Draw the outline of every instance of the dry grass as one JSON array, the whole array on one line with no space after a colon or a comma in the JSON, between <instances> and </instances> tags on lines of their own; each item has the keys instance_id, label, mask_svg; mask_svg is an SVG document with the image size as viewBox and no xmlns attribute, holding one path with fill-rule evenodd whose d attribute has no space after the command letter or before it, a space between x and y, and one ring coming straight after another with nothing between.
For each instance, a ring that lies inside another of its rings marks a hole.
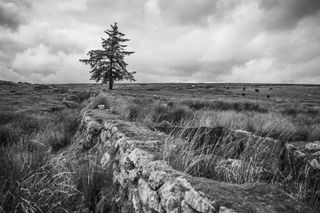
<instances>
[{"instance_id":1,"label":"dry grass","mask_svg":"<svg viewBox=\"0 0 320 213\"><path fill-rule=\"evenodd\" d=\"M212 137L212 128L208 128L203 131L204 128L194 128L194 125L190 123L185 123L185 128L172 132L165 142L162 152L163 159L167 161L173 168L194 176L204 177L220 181L242 184L244 183L265 182L280 187L296 198L310 204L315 209L319 210L320 206L319 200L320 196L318 189L320 188L320 183L316 173L307 165L302 167L296 164L298 162L291 162L287 159L287 164L283 170L275 169L280 167L274 167L276 162L283 162L283 153L273 150L272 144L268 144L266 138L262 137L234 138L232 131L226 131L221 135L215 135ZM190 132L190 129L197 129L197 132ZM244 140L248 147L243 147Z\"/></svg>"},{"instance_id":2,"label":"dry grass","mask_svg":"<svg viewBox=\"0 0 320 213\"><path fill-rule=\"evenodd\" d=\"M189 127L177 131L176 131L170 136L166 140L163 152L163 156L166 161L176 169L195 176L200 176L222 181L237 183L245 183L256 182L265 179L269 179L276 175L275 171L264 169L270 161L270 155L264 155L261 158L263 139L249 138L248 143L252 144L251 151L243 155L239 155L243 148L241 140L234 140L231 133L227 131L221 135L211 132L210 128L203 130L200 128L196 128L196 132L192 132L188 131Z\"/></svg>"},{"instance_id":3,"label":"dry grass","mask_svg":"<svg viewBox=\"0 0 320 213\"><path fill-rule=\"evenodd\" d=\"M183 122L181 122L183 127L172 131L165 144L163 152L163 157L170 165L179 170L192 175L210 178L216 180L237 183L267 182L276 186L284 189L293 196L309 203L316 209L320 209L320 194L318 190L320 187L320 182L316 173L307 165L301 167L298 162L291 162L290 159L285 159L287 163L281 171L270 167L272 160L283 162L283 153L272 151L272 146L266 149L265 145L266 137L270 137L284 141L294 141L315 139L319 140L319 129L317 125L312 129L303 128L306 124L296 123L292 116L285 116L280 113L274 112L263 113L249 112L200 110L195 112L193 120L187 119ZM227 131L218 137L210 137L212 134L211 129L222 128L227 130L234 129L239 129L249 131L261 137L250 137L245 139L245 143L250 145L250 152L241 150L241 139L235 139L232 135L232 131ZM199 129L196 133L190 134L190 129ZM208 129L205 131L198 131L201 129ZM243 152L239 155L239 151Z\"/></svg>"},{"instance_id":4,"label":"dry grass","mask_svg":"<svg viewBox=\"0 0 320 213\"><path fill-rule=\"evenodd\" d=\"M30 213L35 212L88 212L96 208L93 196L96 196L95 191L104 180L110 180L110 172L103 171L90 161L86 161L82 162L67 160L59 154L60 150L69 145L75 132L77 131L79 120L79 111L78 107L54 112L20 113L6 112L0 113L0 212L26 212ZM74 96L74 101L79 101L83 98L88 96L79 97L79 100ZM104 205L98 208L109 208Z\"/></svg>"},{"instance_id":5,"label":"dry grass","mask_svg":"<svg viewBox=\"0 0 320 213\"><path fill-rule=\"evenodd\" d=\"M51 211L62 212L66 212L70 211L69 207L78 195L76 188L71 184L71 176L68 174L56 172L50 163L48 154L44 152L43 147L34 147L31 151L29 141L21 140L20 141L1 151L0 171L1 175L1 186L0 207L5 212L47 212Z\"/></svg>"},{"instance_id":6,"label":"dry grass","mask_svg":"<svg viewBox=\"0 0 320 213\"><path fill-rule=\"evenodd\" d=\"M204 101L192 100L194 101L171 102L165 103L151 99L136 99L123 100L113 105L114 112L119 114L128 120L141 123L149 127L152 127L163 121L167 121L173 126L185 126L184 121L194 126L204 126L213 127L222 126L231 129L239 129L251 132L260 136L266 136L287 141L311 141L320 140L320 114L317 114L299 113L294 116L283 114L282 111L268 111L257 103L245 102L224 102Z\"/></svg>"},{"instance_id":7,"label":"dry grass","mask_svg":"<svg viewBox=\"0 0 320 213\"><path fill-rule=\"evenodd\" d=\"M3 145L0 149L0 210L7 212L59 212L90 211L94 212L97 208L106 210L111 209L109 200L102 205L96 201L101 198L99 189L104 185L108 185L107 181L111 181L112 172L106 170L98 166L97 161L91 158L87 160L82 159L81 163L76 160L66 160L65 156L57 154L53 155L47 152L55 153L69 144L73 135L76 131L79 122L78 111L74 110L65 111L42 115L34 115L42 126L42 127L29 134L20 134L18 140ZM112 198L104 196L104 200ZM76 153L69 153L70 157Z\"/></svg>"},{"instance_id":8,"label":"dry grass","mask_svg":"<svg viewBox=\"0 0 320 213\"><path fill-rule=\"evenodd\" d=\"M107 109L109 108L109 103L107 95L103 94L99 94L99 95L93 98L92 104L92 108L94 109L98 109L99 104L100 105L104 105L104 108Z\"/></svg>"},{"instance_id":9,"label":"dry grass","mask_svg":"<svg viewBox=\"0 0 320 213\"><path fill-rule=\"evenodd\" d=\"M317 110L297 110L292 114L279 110L272 109L268 110L257 103L245 102L238 103L218 101L200 101L164 102L157 100L145 98L126 100L115 105L115 111L127 119L151 127L166 120L175 128L168 138L164 146L162 154L164 159L175 168L192 175L210 178L221 181L236 183L266 182L282 188L298 199L309 202L315 209L319 209L319 192L314 190L319 189L318 182L314 180L312 175L307 167L299 168L294 165L286 165L286 169L280 171L271 165L284 156L280 152L272 151L272 146L265 148L266 136L283 141L309 141L320 140L319 114ZM231 129L238 129L247 131L261 137L246 138L246 143L250 144L250 148L240 155L242 141L234 139L230 131L214 139L208 137L210 129L216 128ZM203 130L192 133L188 132L190 128L198 128Z\"/></svg>"},{"instance_id":10,"label":"dry grass","mask_svg":"<svg viewBox=\"0 0 320 213\"><path fill-rule=\"evenodd\" d=\"M231 110L240 112L247 111L252 111L261 113L265 113L269 111L267 108L258 103L246 101L240 101L242 102L236 101L214 101L194 100L186 100L181 102L181 104L189 106L191 109L200 110L219 110L226 111Z\"/></svg>"},{"instance_id":11,"label":"dry grass","mask_svg":"<svg viewBox=\"0 0 320 213\"><path fill-rule=\"evenodd\" d=\"M114 108L116 113L122 115L125 119L136 122L142 123L147 126L151 127L158 123L163 121L167 121L174 125L179 125L182 120L188 119L192 119L194 114L192 110L188 107L176 104L177 105L171 104L164 104L159 101L155 101L152 99L131 99L131 100L118 103Z\"/></svg>"}]
</instances>

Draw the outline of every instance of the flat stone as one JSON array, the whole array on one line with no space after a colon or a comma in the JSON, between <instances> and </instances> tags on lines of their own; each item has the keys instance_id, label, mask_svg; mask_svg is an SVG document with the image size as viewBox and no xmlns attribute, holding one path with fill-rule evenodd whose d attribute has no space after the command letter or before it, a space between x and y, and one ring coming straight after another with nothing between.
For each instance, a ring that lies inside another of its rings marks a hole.
<instances>
[{"instance_id":1,"label":"flat stone","mask_svg":"<svg viewBox=\"0 0 320 213\"><path fill-rule=\"evenodd\" d=\"M309 143L305 145L306 150L316 152L316 151L320 151L320 142L318 141L314 141L316 142Z\"/></svg>"},{"instance_id":2,"label":"flat stone","mask_svg":"<svg viewBox=\"0 0 320 213\"><path fill-rule=\"evenodd\" d=\"M314 159L309 162L309 163L311 167L315 169L320 170L320 164L317 159Z\"/></svg>"},{"instance_id":3,"label":"flat stone","mask_svg":"<svg viewBox=\"0 0 320 213\"><path fill-rule=\"evenodd\" d=\"M155 156L141 149L136 148L129 154L128 158L133 162L136 167L141 167L149 162L154 160L155 158Z\"/></svg>"},{"instance_id":4,"label":"flat stone","mask_svg":"<svg viewBox=\"0 0 320 213\"><path fill-rule=\"evenodd\" d=\"M107 151L103 156L101 160L101 164L104 168L105 167L109 164L110 164L111 155L110 157L110 155Z\"/></svg>"}]
</instances>

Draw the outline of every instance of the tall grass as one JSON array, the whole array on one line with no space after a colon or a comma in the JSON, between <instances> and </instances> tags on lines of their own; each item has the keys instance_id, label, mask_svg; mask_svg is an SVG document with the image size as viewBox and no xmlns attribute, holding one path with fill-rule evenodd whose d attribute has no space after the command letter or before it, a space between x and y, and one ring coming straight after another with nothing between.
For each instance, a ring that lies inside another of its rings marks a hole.
<instances>
[{"instance_id":1,"label":"tall grass","mask_svg":"<svg viewBox=\"0 0 320 213\"><path fill-rule=\"evenodd\" d=\"M277 113L273 112L265 113L247 112L225 111L200 111L196 113L196 119L193 121L193 125L198 126L208 126L210 127L223 126L229 129L239 129L243 130L248 131L257 135L267 137L265 136L271 137L275 139L279 139L288 141L301 140L306 139L306 133L288 117L281 116Z\"/></svg>"},{"instance_id":2,"label":"tall grass","mask_svg":"<svg viewBox=\"0 0 320 213\"><path fill-rule=\"evenodd\" d=\"M126 119L131 121L143 123L145 125L151 127L158 123L163 121L167 121L174 125L179 125L181 121L187 119L191 119L194 115L192 110L186 106L170 104L164 104L158 101L155 101L151 99L131 99L131 100L123 102L114 107L116 112L121 115Z\"/></svg>"},{"instance_id":3,"label":"tall grass","mask_svg":"<svg viewBox=\"0 0 320 213\"><path fill-rule=\"evenodd\" d=\"M251 144L251 148L244 152L243 141L240 139L234 139L231 133L226 129L223 134L217 134L214 129L208 128L203 131L201 128L187 127L173 133L166 139L163 151L163 158L172 166L176 169L195 176L200 176L222 181L237 183L242 183L255 182L264 179L269 179L276 175L276 171L272 171L270 167L270 158L272 158L272 153L266 155L266 154L262 147L264 138L259 138L253 137L248 139L247 143ZM195 129L196 131L192 133L188 129ZM269 170L265 169L269 167Z\"/></svg>"},{"instance_id":4,"label":"tall grass","mask_svg":"<svg viewBox=\"0 0 320 213\"><path fill-rule=\"evenodd\" d=\"M104 105L104 108L107 109L109 108L109 103L107 95L103 94L99 94L98 96L94 97L92 103L92 107L93 109L97 109L99 105Z\"/></svg>"},{"instance_id":5,"label":"tall grass","mask_svg":"<svg viewBox=\"0 0 320 213\"><path fill-rule=\"evenodd\" d=\"M206 177L215 180L241 184L245 183L264 182L280 187L296 198L308 203L315 209L320 210L319 194L320 183L317 171L313 170L306 164L302 166L297 162L291 162L290 159L284 159L284 153L276 148L272 143L268 142L269 139L262 137L234 137L234 132L226 129L223 134L216 135L214 128L195 127L193 123L185 123L184 128L172 131L171 135L168 136L163 147L162 153L163 159L167 161L173 168L194 176ZM282 165L285 161L287 165Z\"/></svg>"},{"instance_id":6,"label":"tall grass","mask_svg":"<svg viewBox=\"0 0 320 213\"><path fill-rule=\"evenodd\" d=\"M0 168L1 183L0 204L1 209L5 212L47 212L51 211L62 212L67 212L71 210L69 207L78 194L76 189L71 183L71 176L64 173L56 173L49 161L49 156L41 148L30 150L30 146L29 141L22 139L20 141L8 147L1 149Z\"/></svg>"},{"instance_id":7,"label":"tall grass","mask_svg":"<svg viewBox=\"0 0 320 213\"><path fill-rule=\"evenodd\" d=\"M139 122L147 126L151 127L155 126L163 121L168 121L173 126L185 126L184 122L191 122L190 125L199 126L206 126L210 127L223 126L232 129L239 129L248 131L261 136L266 136L287 141L311 141L320 140L320 117L307 114L299 113L294 116L283 113L275 110L269 111L258 103L248 102L209 101L193 100L188 100L180 102L171 102L165 103L144 98L146 99L130 99L114 104L114 111L130 121Z\"/></svg>"},{"instance_id":8,"label":"tall grass","mask_svg":"<svg viewBox=\"0 0 320 213\"><path fill-rule=\"evenodd\" d=\"M77 129L79 121L79 109L70 109L61 111L49 113L19 114L13 113L2 113L0 119L0 212L91 212L101 209L104 211L110 210L111 199L107 192L102 195L100 188L107 181L111 181L110 176L112 173L105 170L98 166L97 161L87 160L79 161L72 152L67 156L58 152L70 144ZM97 202L103 198L105 202Z\"/></svg>"}]
</instances>

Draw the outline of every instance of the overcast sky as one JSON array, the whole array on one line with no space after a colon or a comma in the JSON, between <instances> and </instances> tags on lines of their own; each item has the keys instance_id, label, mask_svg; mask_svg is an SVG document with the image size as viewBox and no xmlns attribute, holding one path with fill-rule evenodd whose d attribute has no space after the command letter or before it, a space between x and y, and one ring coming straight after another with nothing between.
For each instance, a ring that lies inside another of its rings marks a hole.
<instances>
[{"instance_id":1,"label":"overcast sky","mask_svg":"<svg viewBox=\"0 0 320 213\"><path fill-rule=\"evenodd\" d=\"M137 71L136 77L138 82L259 82L282 83L320 83L320 0L41 0L37 1L27 0L0 0L0 80L25 81L36 83L83 83L90 82L89 67L79 62L80 58L87 58L86 54L90 49L101 49L101 37L105 37L104 30L116 21L119 25L119 30L129 38L128 49L136 52L126 58L130 70Z\"/></svg>"}]
</instances>

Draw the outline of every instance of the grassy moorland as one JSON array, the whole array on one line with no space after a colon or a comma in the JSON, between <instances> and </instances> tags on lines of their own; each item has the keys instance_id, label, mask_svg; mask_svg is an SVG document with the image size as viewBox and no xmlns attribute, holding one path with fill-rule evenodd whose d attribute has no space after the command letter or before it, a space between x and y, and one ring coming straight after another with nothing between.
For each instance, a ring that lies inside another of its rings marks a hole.
<instances>
[{"instance_id":1,"label":"grassy moorland","mask_svg":"<svg viewBox=\"0 0 320 213\"><path fill-rule=\"evenodd\" d=\"M162 121L167 121L174 125L180 125L181 122L187 122L191 125L198 126L207 126L211 127L222 126L234 129L242 129L262 136L266 136L291 142L298 141L313 141L320 140L320 97L319 86L307 85L260 85L250 84L248 85L240 84L130 84L120 85L116 91L109 92L108 95L114 96L118 103L113 109L129 120L141 122L151 127Z\"/></svg>"},{"instance_id":2,"label":"grassy moorland","mask_svg":"<svg viewBox=\"0 0 320 213\"><path fill-rule=\"evenodd\" d=\"M93 167L86 163L74 165L63 162L59 157L58 152L70 144L79 124L79 111L88 103L85 103L94 89L88 85L84 88L77 88L73 85L35 85L24 83L0 82L0 180L0 212L72 212L82 209L91 208L94 202L92 193L99 182L97 178L98 168Z\"/></svg>"},{"instance_id":3,"label":"grassy moorland","mask_svg":"<svg viewBox=\"0 0 320 213\"><path fill-rule=\"evenodd\" d=\"M99 91L104 93L93 99L92 107L97 108L99 104L109 105L113 113L119 114L125 119L142 124L153 129L164 127L192 128L197 127L221 128L246 130L260 136L267 136L290 143L320 140L320 86L312 85L221 84L116 84L114 91L108 91L95 84L63 85L37 85L22 83L0 82L0 211L11 212L73 212L85 209L93 211L96 207L96 190L103 181L110 180L111 172L107 173L97 166L90 164L95 161L91 159L80 164L71 161L66 163L58 154L71 144L79 122L79 110L85 106L90 93ZM315 206L320 205L316 200L319 192L311 192L305 180L298 182L292 181L291 173L266 175L256 165L255 156L259 156L258 152L242 158L251 159L246 165L231 170L227 175L218 172L216 163L222 159L228 160L229 156L228 135L223 135L220 140L225 146L194 150L194 146L204 133L196 134L187 140L180 140L184 134L182 129L181 134L169 135L161 155L175 168L193 175L209 177L217 180L238 183L265 181L282 187L299 199L313 201ZM215 153L219 153L219 160L216 156Z\"/></svg>"},{"instance_id":4,"label":"grassy moorland","mask_svg":"<svg viewBox=\"0 0 320 213\"><path fill-rule=\"evenodd\" d=\"M291 165L281 172L277 171L267 171L260 165L268 165L268 158L261 161L261 157L265 151L261 147L266 137L291 143L311 142L320 140L320 109L319 105L320 97L319 86L301 85L252 85L218 84L143 84L139 85L126 85L118 90L100 95L100 100L104 96L109 102L114 113L120 114L123 118L134 122L138 122L148 127L170 133L163 150L163 158L168 161L171 166L188 174L210 178L217 180L238 183L249 183L261 181L273 184L284 189L296 198L309 202L317 209L320 207L319 181L307 168L297 170L295 165ZM210 132L206 131L198 131L194 134L189 134L186 130L205 127L209 129L244 130L252 133L262 138L249 138L249 144L254 144L253 151L239 157L235 161L233 152L241 141L229 141L232 136L228 132L219 136L218 142L211 146L205 145L199 147L199 141ZM229 167L227 172L222 168Z\"/></svg>"}]
</instances>

